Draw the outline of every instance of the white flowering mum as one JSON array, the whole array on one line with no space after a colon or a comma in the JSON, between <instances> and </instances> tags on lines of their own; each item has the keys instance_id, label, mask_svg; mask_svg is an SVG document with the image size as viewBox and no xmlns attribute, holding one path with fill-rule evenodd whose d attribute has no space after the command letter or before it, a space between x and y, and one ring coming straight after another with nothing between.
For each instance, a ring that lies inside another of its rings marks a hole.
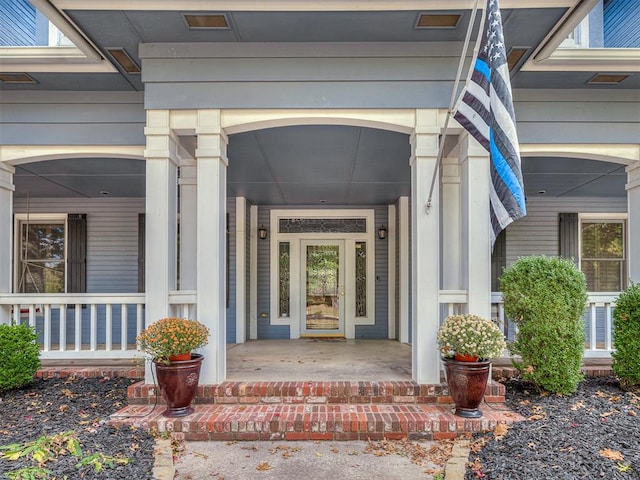
<instances>
[{"instance_id":1,"label":"white flowering mum","mask_svg":"<svg viewBox=\"0 0 640 480\"><path fill-rule=\"evenodd\" d=\"M506 347L504 336L497 325L490 320L471 314L448 316L438 331L437 340L441 352L446 356L450 356L454 353L465 355L476 356L482 359L488 359L500 356Z\"/></svg>"}]
</instances>

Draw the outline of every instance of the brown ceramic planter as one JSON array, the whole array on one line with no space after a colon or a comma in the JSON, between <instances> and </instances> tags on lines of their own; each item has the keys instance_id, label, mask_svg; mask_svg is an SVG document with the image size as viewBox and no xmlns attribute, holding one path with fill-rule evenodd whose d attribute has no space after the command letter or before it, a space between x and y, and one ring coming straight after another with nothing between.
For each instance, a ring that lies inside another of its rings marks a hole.
<instances>
[{"instance_id":1,"label":"brown ceramic planter","mask_svg":"<svg viewBox=\"0 0 640 480\"><path fill-rule=\"evenodd\" d=\"M453 400L456 406L455 414L461 417L468 418L477 418L482 417L482 413L478 408L483 398L488 380L491 361L463 362L448 358L443 358L446 374L449 393Z\"/></svg>"},{"instance_id":2,"label":"brown ceramic planter","mask_svg":"<svg viewBox=\"0 0 640 480\"><path fill-rule=\"evenodd\" d=\"M168 417L178 417L188 415L194 411L191 404L196 392L199 381L199 377L203 356L200 354L192 354L190 360L179 361L171 362L168 366L162 363L154 362L156 369L158 385L161 393L167 405L167 409L162 414Z\"/></svg>"}]
</instances>

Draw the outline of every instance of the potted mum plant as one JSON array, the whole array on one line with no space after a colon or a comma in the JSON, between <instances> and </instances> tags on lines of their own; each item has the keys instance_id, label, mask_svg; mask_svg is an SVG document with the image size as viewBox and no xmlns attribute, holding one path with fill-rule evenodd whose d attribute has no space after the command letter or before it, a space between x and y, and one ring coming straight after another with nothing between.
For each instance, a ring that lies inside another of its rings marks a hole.
<instances>
[{"instance_id":1,"label":"potted mum plant","mask_svg":"<svg viewBox=\"0 0 640 480\"><path fill-rule=\"evenodd\" d=\"M506 347L504 336L497 325L492 321L473 314L462 314L447 317L437 332L437 340L443 359L449 392L456 406L455 414L462 417L471 418L477 418L482 416L479 406L484 395L490 372L491 359L500 356Z\"/></svg>"},{"instance_id":2,"label":"potted mum plant","mask_svg":"<svg viewBox=\"0 0 640 480\"><path fill-rule=\"evenodd\" d=\"M164 415L170 417L184 416L193 412L191 404L196 392L203 356L192 351L207 345L210 333L209 329L199 321L180 318L163 318L144 329L137 338L137 343L140 349L148 355L155 366L158 384L161 393L167 405Z\"/></svg>"}]
</instances>

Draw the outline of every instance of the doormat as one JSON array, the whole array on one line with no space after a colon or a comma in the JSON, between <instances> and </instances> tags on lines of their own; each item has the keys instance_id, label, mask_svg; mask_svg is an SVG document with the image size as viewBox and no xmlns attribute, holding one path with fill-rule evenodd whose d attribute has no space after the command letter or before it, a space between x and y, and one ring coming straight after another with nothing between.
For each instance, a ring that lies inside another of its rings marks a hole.
<instances>
[{"instance_id":1,"label":"doormat","mask_svg":"<svg viewBox=\"0 0 640 480\"><path fill-rule=\"evenodd\" d=\"M346 338L344 337L313 337L311 338L307 338L307 342L328 342L333 343L342 342L346 342Z\"/></svg>"}]
</instances>

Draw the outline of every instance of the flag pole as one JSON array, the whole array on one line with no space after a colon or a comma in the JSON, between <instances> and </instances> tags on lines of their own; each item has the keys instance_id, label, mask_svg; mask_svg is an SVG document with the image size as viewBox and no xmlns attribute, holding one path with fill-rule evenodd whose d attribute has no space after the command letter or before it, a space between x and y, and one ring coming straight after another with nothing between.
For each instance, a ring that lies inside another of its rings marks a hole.
<instances>
[{"instance_id":1,"label":"flag pole","mask_svg":"<svg viewBox=\"0 0 640 480\"><path fill-rule=\"evenodd\" d=\"M479 0L475 0L464 43L458 66L447 113L443 129L442 137L440 140L436 164L433 173L428 197L425 209L428 215L432 206L432 201L435 183L439 170L444 150L444 146L450 119L459 104L460 99L456 102L456 95L466 56L475 19L477 13ZM472 62L477 56L480 42L479 37L475 44ZM480 36L483 31L485 18L483 14L481 18L481 22L478 35ZM471 65L468 71L468 75L466 81L468 83L473 71L473 65ZM484 10L487 0L483 0Z\"/></svg>"}]
</instances>

